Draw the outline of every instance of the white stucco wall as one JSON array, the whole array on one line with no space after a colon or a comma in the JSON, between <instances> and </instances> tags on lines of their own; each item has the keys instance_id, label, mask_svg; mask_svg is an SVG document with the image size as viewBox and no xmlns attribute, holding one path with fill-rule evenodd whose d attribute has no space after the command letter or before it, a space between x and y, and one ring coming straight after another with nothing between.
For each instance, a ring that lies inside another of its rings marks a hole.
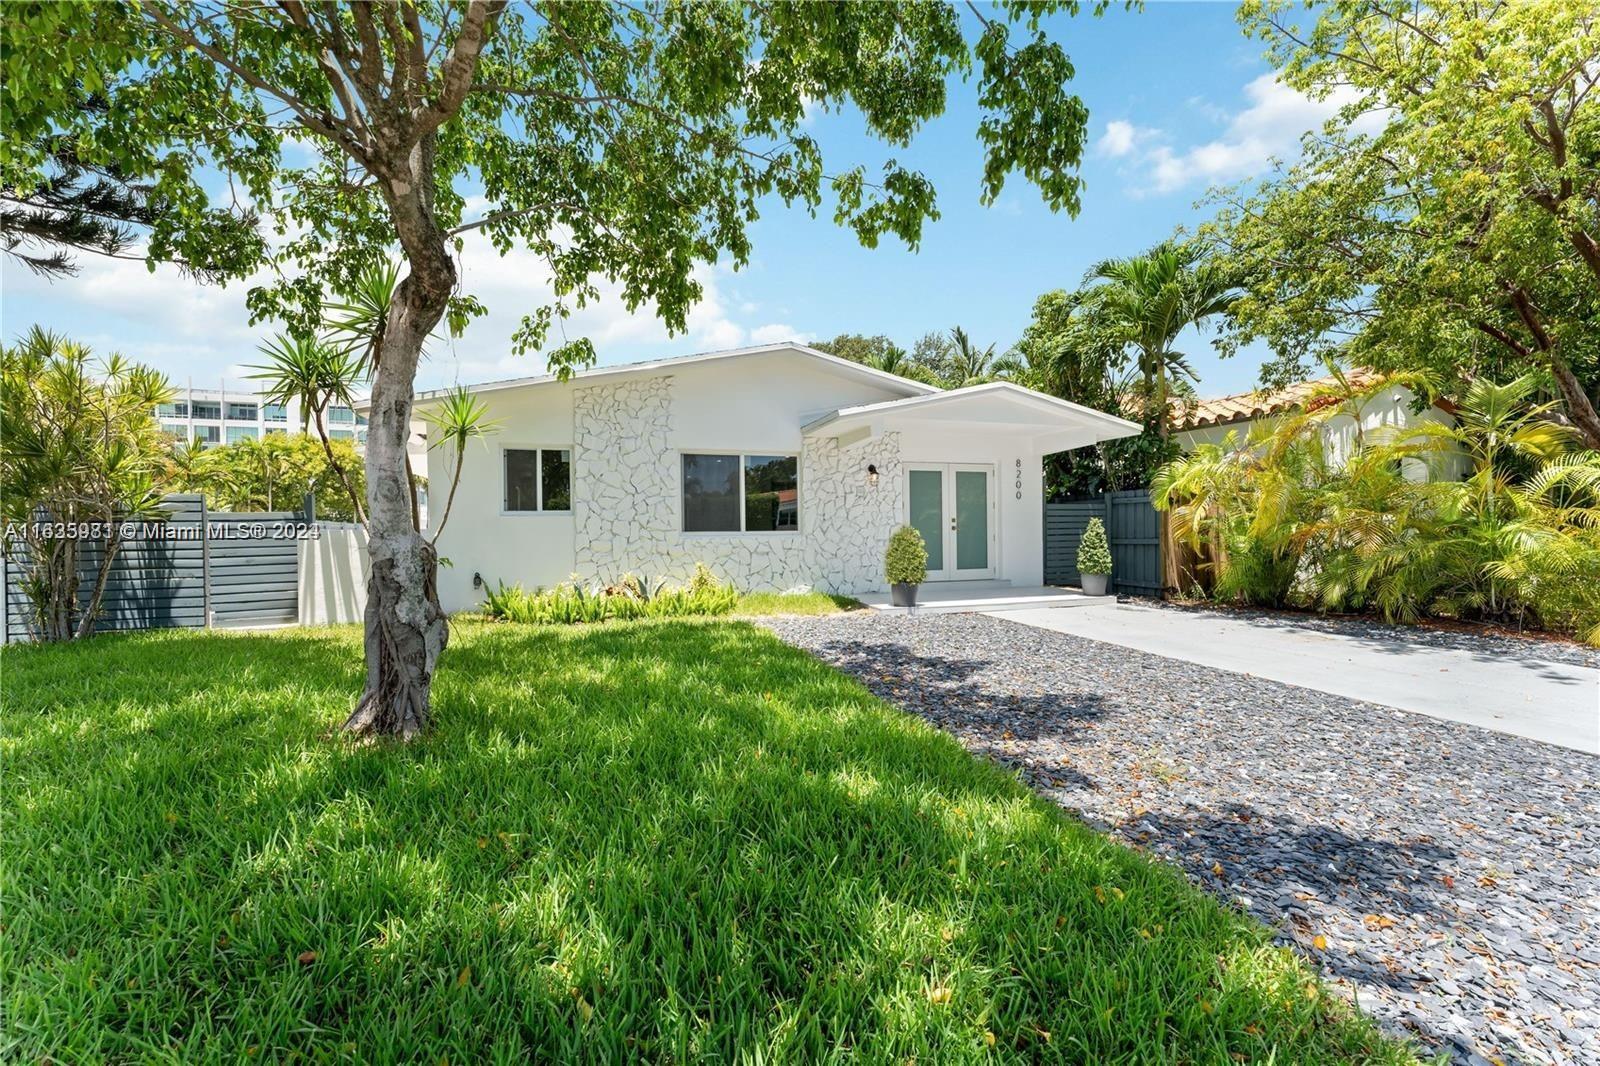
<instances>
[{"instance_id":1,"label":"white stucco wall","mask_svg":"<svg viewBox=\"0 0 1600 1066\"><path fill-rule=\"evenodd\" d=\"M837 591L863 591L880 586L882 547L903 510L897 438L889 433L844 450L825 437L802 441L800 426L837 407L899 398L902 394L878 383L851 380L809 360L777 352L769 356L675 367L657 374L588 379L479 393L500 430L483 443L469 445L455 504L440 540L440 596L447 610L469 609L481 602L482 592L471 587L475 571L490 588L502 580L532 588L570 579L612 580L626 573L683 581L701 561L744 589L781 589L804 584ZM800 455L799 533L702 534L681 532L681 453L697 451ZM504 513L503 450L534 447L571 448L573 510L569 513ZM429 453L428 474L435 508L442 511L455 458L446 447ZM881 471L876 488L866 484L869 463Z\"/></svg>"}]
</instances>

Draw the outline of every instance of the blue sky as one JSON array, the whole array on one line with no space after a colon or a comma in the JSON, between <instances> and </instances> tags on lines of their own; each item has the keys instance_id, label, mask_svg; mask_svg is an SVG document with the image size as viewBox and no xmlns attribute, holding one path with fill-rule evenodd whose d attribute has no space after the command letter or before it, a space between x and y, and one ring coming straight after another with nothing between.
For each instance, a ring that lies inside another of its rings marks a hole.
<instances>
[{"instance_id":1,"label":"blue sky","mask_svg":"<svg viewBox=\"0 0 1600 1066\"><path fill-rule=\"evenodd\" d=\"M1256 43L1240 33L1231 4L1151 4L1144 10L1058 20L1052 28L1078 67L1074 87L1091 112L1082 209L1076 218L1047 210L1030 184L1015 177L994 207L977 203L981 168L974 86L956 86L948 113L923 131L909 150L895 150L865 137L854 113L817 114L809 121L832 170L863 161L872 171L891 155L927 173L938 190L942 220L929 225L916 254L891 241L866 251L824 211L817 219L774 203L752 230L754 259L737 274L720 265L703 274L708 297L692 316L689 333L670 339L646 309L632 316L610 299L568 324L568 336L589 334L605 364L788 338L827 338L841 332L885 333L908 348L922 333L961 325L981 343L1008 347L1026 326L1035 297L1049 289L1076 286L1092 262L1133 253L1205 217L1208 209L1194 207L1209 185L1265 174L1272 156L1297 155L1300 134L1318 124L1332 106L1309 102L1275 83ZM177 381L202 385L239 380L265 327L248 326L242 283L223 289L195 285L169 269L83 257L80 277L45 283L8 261L4 263L0 331L11 337L36 322L153 364ZM539 304L545 291L536 261L522 254L499 260L485 245L473 245L463 257L465 284L492 309L460 339L435 344L418 377L424 387L541 372L541 356L512 357L507 341L519 317ZM1224 361L1198 336L1187 341L1206 395L1239 391L1253 386L1263 353L1249 351Z\"/></svg>"}]
</instances>

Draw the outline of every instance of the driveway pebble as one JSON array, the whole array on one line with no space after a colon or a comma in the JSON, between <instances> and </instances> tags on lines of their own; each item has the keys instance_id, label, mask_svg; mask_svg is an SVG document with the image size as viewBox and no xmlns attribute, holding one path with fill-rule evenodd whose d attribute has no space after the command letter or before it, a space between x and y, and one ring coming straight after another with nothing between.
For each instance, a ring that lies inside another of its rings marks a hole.
<instances>
[{"instance_id":1,"label":"driveway pebble","mask_svg":"<svg viewBox=\"0 0 1600 1066\"><path fill-rule=\"evenodd\" d=\"M1196 885L1264 920L1385 1026L1459 1062L1596 1063L1600 1049L1600 759L1570 750L979 615L888 616L866 612L840 616L764 620L780 637L859 677L876 694L956 735L969 750L1012 767L1033 787L1098 828L1179 866Z\"/></svg>"}]
</instances>

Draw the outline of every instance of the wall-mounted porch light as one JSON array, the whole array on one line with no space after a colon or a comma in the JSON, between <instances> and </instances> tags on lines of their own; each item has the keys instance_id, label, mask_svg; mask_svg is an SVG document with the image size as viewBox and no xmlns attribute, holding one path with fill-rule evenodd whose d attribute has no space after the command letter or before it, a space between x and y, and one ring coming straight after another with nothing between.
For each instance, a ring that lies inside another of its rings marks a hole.
<instances>
[{"instance_id":1,"label":"wall-mounted porch light","mask_svg":"<svg viewBox=\"0 0 1600 1066\"><path fill-rule=\"evenodd\" d=\"M870 487L876 487L878 483L879 477L878 471L875 465L869 464L867 471L867 482Z\"/></svg>"}]
</instances>

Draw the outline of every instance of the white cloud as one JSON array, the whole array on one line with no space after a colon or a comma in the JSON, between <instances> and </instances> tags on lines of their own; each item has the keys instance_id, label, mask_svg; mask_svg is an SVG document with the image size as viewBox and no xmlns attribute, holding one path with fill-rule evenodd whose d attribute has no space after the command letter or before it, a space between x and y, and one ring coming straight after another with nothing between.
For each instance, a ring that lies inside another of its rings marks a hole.
<instances>
[{"instance_id":1,"label":"white cloud","mask_svg":"<svg viewBox=\"0 0 1600 1066\"><path fill-rule=\"evenodd\" d=\"M749 344L770 344L791 341L807 342L813 339L814 334L804 333L785 323L771 323L755 327L749 331L748 340Z\"/></svg>"},{"instance_id":2,"label":"white cloud","mask_svg":"<svg viewBox=\"0 0 1600 1066\"><path fill-rule=\"evenodd\" d=\"M1271 73L1258 76L1243 88L1249 105L1228 118L1221 136L1183 150L1171 146L1165 131L1141 130L1125 122L1111 122L1100 142L1102 150L1111 156L1129 158L1131 167L1146 176L1147 186L1136 192L1170 193L1189 186L1234 181L1264 172L1274 159L1297 156L1302 135L1318 128L1340 108L1354 98L1353 91L1340 91L1323 100L1313 99L1284 84Z\"/></svg>"},{"instance_id":3,"label":"white cloud","mask_svg":"<svg viewBox=\"0 0 1600 1066\"><path fill-rule=\"evenodd\" d=\"M1114 158L1121 158L1131 153L1138 144L1149 139L1156 131L1139 127L1130 122L1122 120L1113 120L1107 123L1105 130L1095 146L1101 154Z\"/></svg>"},{"instance_id":4,"label":"white cloud","mask_svg":"<svg viewBox=\"0 0 1600 1066\"><path fill-rule=\"evenodd\" d=\"M269 281L265 272L223 287L196 284L170 265L148 271L144 263L85 254L78 257L79 276L49 282L8 261L3 266L6 336L18 334L34 321L70 334L102 353L117 351L162 370L177 382L240 383L258 359L256 346L275 330L272 322L250 327L244 298L250 287ZM540 257L522 248L501 257L480 233L469 235L459 261L463 291L477 296L489 310L459 337L433 341L417 377L420 388L538 373L546 369L543 353L515 356L509 343L523 316L552 300L549 269ZM755 301L734 299L727 291L732 274L726 268L702 267L695 272L704 296L689 312L686 332L672 338L650 305L628 312L617 285L600 283L601 298L552 328L551 344L587 336L604 363L811 337L787 323L762 320L775 312Z\"/></svg>"}]
</instances>

